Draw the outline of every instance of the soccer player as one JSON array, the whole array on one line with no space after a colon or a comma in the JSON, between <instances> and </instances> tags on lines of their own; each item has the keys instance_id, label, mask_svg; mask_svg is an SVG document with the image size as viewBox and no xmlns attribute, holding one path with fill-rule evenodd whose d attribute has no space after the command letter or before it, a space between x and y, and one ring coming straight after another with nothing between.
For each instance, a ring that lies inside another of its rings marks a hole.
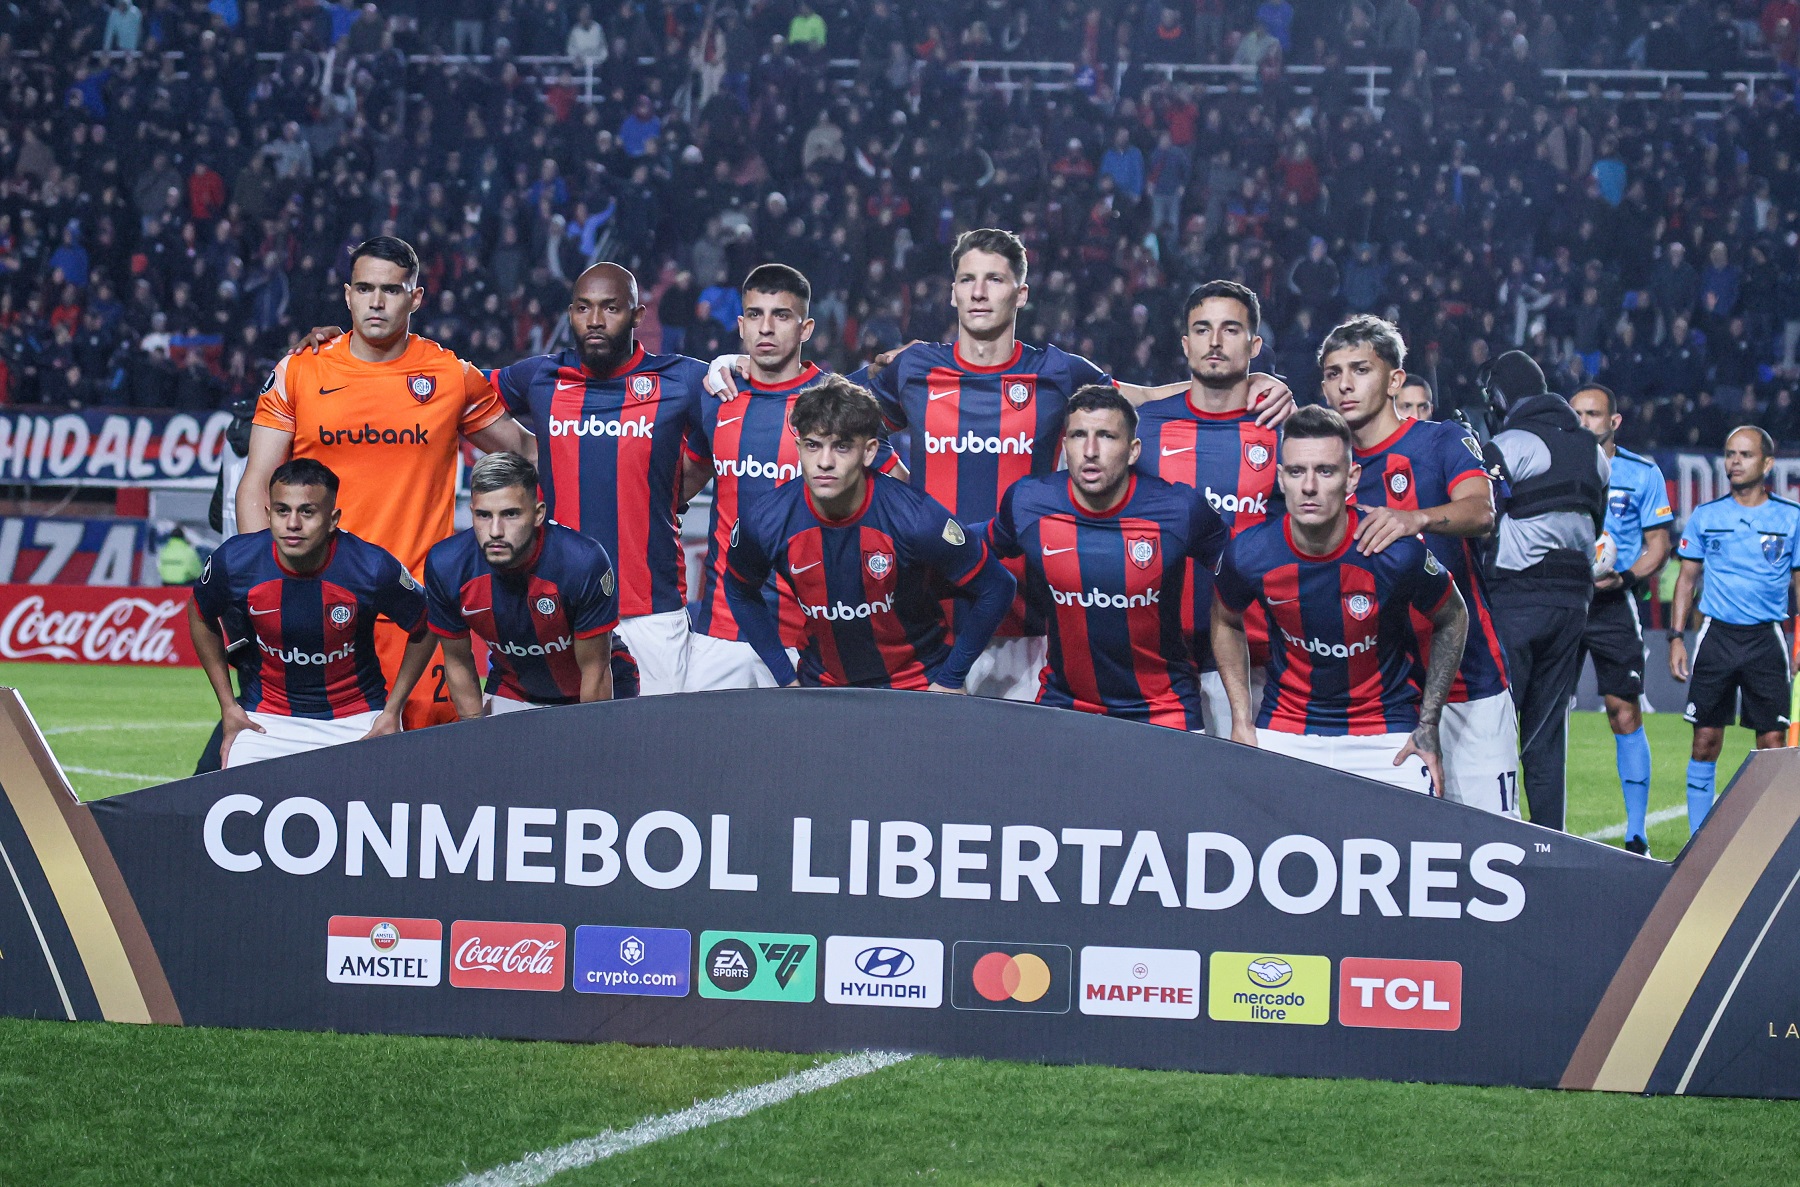
<instances>
[{"instance_id":1,"label":"soccer player","mask_svg":"<svg viewBox=\"0 0 1800 1187\"><path fill-rule=\"evenodd\" d=\"M392 553L418 578L431 546L452 533L459 435L484 451L512 450L532 455L536 443L506 411L483 373L433 341L409 333L410 319L424 300L417 255L405 241L380 235L359 245L352 251L350 280L343 288L353 327L346 337L335 327L316 329L306 341L314 349L292 353L278 362L261 393L250 436L249 453L236 504L239 531L253 533L271 525L264 497L274 470L291 458L315 458L345 478L340 508L345 529ZM415 687L404 712L408 728L455 719L450 699L429 684ZM384 672L395 682L407 635L385 624L377 628L375 644Z\"/></svg>"},{"instance_id":2,"label":"soccer player","mask_svg":"<svg viewBox=\"0 0 1800 1187\"><path fill-rule=\"evenodd\" d=\"M988 534L995 555L1024 558L1028 598L1048 621L1049 653L1037 702L1191 731L1202 729L1201 693L1183 625L1186 581L1193 570L1210 573L1228 539L1225 524L1196 488L1132 471L1142 446L1137 437L1138 412L1114 387L1096 385L1082 388L1069 399L1062 447L1067 472L1023 477L1008 489Z\"/></svg>"},{"instance_id":3,"label":"soccer player","mask_svg":"<svg viewBox=\"0 0 1800 1187\"><path fill-rule=\"evenodd\" d=\"M1405 384L1406 345L1395 325L1372 315L1357 315L1333 329L1318 349L1324 395L1351 428L1360 476L1353 492L1360 514L1354 535L1358 552L1368 557L1421 533L1428 549L1450 571L1469 615L1469 633L1441 721L1445 778L1443 794L1452 800L1511 817L1518 817L1518 735L1516 709L1509 690L1504 650L1492 618L1470 540L1491 533L1495 522L1494 495L1477 440L1459 423L1400 418L1394 405Z\"/></svg>"},{"instance_id":4,"label":"soccer player","mask_svg":"<svg viewBox=\"0 0 1800 1187\"><path fill-rule=\"evenodd\" d=\"M1394 410L1399 419L1412 419L1424 422L1433 420L1434 400L1429 383L1422 377L1409 374L1405 378L1400 390L1393 398Z\"/></svg>"},{"instance_id":5,"label":"soccer player","mask_svg":"<svg viewBox=\"0 0 1800 1187\"><path fill-rule=\"evenodd\" d=\"M993 558L980 535L967 532L942 505L913 487L871 469L879 448L881 409L867 390L834 375L804 392L791 412L803 481L780 485L739 520L728 550L727 595L736 619L779 685L879 687L961 693L974 662L1013 599L1015 579ZM807 634L797 673L784 652L776 618L761 592L772 570L789 584L801 609ZM947 641L948 624L938 598L945 582L971 603L953 649Z\"/></svg>"},{"instance_id":6,"label":"soccer player","mask_svg":"<svg viewBox=\"0 0 1800 1187\"><path fill-rule=\"evenodd\" d=\"M1322 407L1299 409L1284 423L1279 475L1287 513L1232 538L1220 562L1212 627L1215 658L1233 706L1233 739L1422 793L1440 794L1446 781L1440 756L1439 722L1460 658L1469 617L1449 572L1418 538L1404 536L1373 556L1353 546L1364 513L1347 505L1361 474L1354 460L1351 430L1340 415ZM1271 621L1270 681L1252 728L1242 612L1254 602L1261 602ZM1428 636L1414 630L1418 618L1430 623Z\"/></svg>"},{"instance_id":7,"label":"soccer player","mask_svg":"<svg viewBox=\"0 0 1800 1187\"><path fill-rule=\"evenodd\" d=\"M1714 800L1717 756L1742 693L1739 723L1753 731L1758 750L1785 745L1790 674L1783 630L1791 589L1800 594L1800 550L1800 504L1769 495L1765 484L1775 461L1773 440L1763 429L1749 425L1733 431L1725 441L1724 466L1731 493L1695 509L1682 528L1678 552L1681 561L1668 635L1670 672L1677 681L1691 681L1684 718L1695 727L1687 778L1689 830L1698 830ZM1695 603L1696 586L1702 622L1691 661L1681 632Z\"/></svg>"},{"instance_id":8,"label":"soccer player","mask_svg":"<svg viewBox=\"0 0 1800 1187\"><path fill-rule=\"evenodd\" d=\"M750 271L741 288L744 311L737 321L748 367L740 398L729 403L709 392L701 398L703 435L710 444L713 491L702 591L689 608L691 630L686 691L776 686L773 677L744 636L726 597L725 576L730 537L739 519L780 484L800 476L798 444L789 425L790 412L801 393L826 377L816 365L801 362L802 347L812 336L814 323L809 315L811 288L804 274L783 264L764 264ZM801 611L787 586L771 577L765 597L776 611L792 661L805 636ZM905 480L906 472L890 445L882 441L874 468Z\"/></svg>"},{"instance_id":9,"label":"soccer player","mask_svg":"<svg viewBox=\"0 0 1800 1187\"><path fill-rule=\"evenodd\" d=\"M1261 350L1260 303L1253 290L1232 281L1216 280L1199 286L1188 297L1181 342L1192 381L1184 391L1141 404L1137 432L1143 447L1136 464L1138 471L1196 488L1234 536L1269 517L1271 499L1279 499L1276 483L1277 429L1261 423L1251 407L1250 363ZM1211 657L1209 616L1212 599L1212 567L1188 559L1187 596L1181 607L1183 628L1198 668L1208 730L1217 737L1231 737L1230 705ZM1252 653L1251 702L1261 697L1263 668L1268 656L1267 625L1257 607L1251 607L1246 623Z\"/></svg>"},{"instance_id":10,"label":"soccer player","mask_svg":"<svg viewBox=\"0 0 1800 1187\"><path fill-rule=\"evenodd\" d=\"M547 520L547 506L538 499L538 470L520 455L502 452L484 456L470 472L472 528L438 543L427 557L426 582L429 628L442 639L447 687L461 719L548 706L612 699L611 637L618 621L616 576L602 545L588 537ZM470 632L487 642L490 663L485 702L477 679Z\"/></svg>"},{"instance_id":11,"label":"soccer player","mask_svg":"<svg viewBox=\"0 0 1800 1187\"><path fill-rule=\"evenodd\" d=\"M227 538L204 567L189 607L189 626L197 654L220 703L223 728L220 765L229 767L399 731L406 695L422 675L435 647L425 624L425 598L418 584L395 556L339 528L339 476L313 458L296 458L275 469L265 498L271 527ZM262 660L253 672L243 669L241 694L234 696L220 623L229 616L248 625ZM397 626L408 642L390 693L377 656L375 629L378 614Z\"/></svg>"},{"instance_id":12,"label":"soccer player","mask_svg":"<svg viewBox=\"0 0 1800 1187\"><path fill-rule=\"evenodd\" d=\"M909 432L911 485L950 509L961 523L991 521L1008 486L1027 473L1052 473L1061 457L1059 440L1067 398L1081 386L1113 382L1098 366L1053 345L1031 346L1016 340L1016 319L1029 294L1027 253L1021 239L1010 231L985 227L960 234L952 247L952 305L959 319L955 343L910 343L885 366L851 374L850 379L865 383L881 403L889 429ZM1035 700L1047 652L1042 619L1020 600L1012 609L970 675L969 693L1020 700ZM1276 423L1292 408L1292 395L1284 382L1256 375L1251 402L1266 423ZM1119 390L1135 404L1181 392L1184 383L1149 388L1119 383ZM729 384L731 358L714 361L713 374ZM1023 572L1014 560L1015 577Z\"/></svg>"},{"instance_id":13,"label":"soccer player","mask_svg":"<svg viewBox=\"0 0 1800 1187\"><path fill-rule=\"evenodd\" d=\"M1648 855L1646 822L1651 768L1651 748L1643 726L1640 703L1646 654L1635 589L1653 580L1668 556L1673 518L1664 476L1655 462L1617 446L1615 436L1621 420L1612 390L1592 383L1576 392L1569 401L1584 426L1594 434L1612 461L1604 531L1614 540L1617 552L1613 571L1596 578L1582 648L1592 657L1598 689L1603 696L1609 722L1615 737L1615 755L1626 811L1625 849Z\"/></svg>"},{"instance_id":14,"label":"soccer player","mask_svg":"<svg viewBox=\"0 0 1800 1187\"><path fill-rule=\"evenodd\" d=\"M619 265L602 262L589 267L576 280L568 313L576 348L556 355L536 355L498 371L495 382L507 407L529 424L542 444L537 458L551 518L600 542L617 567L620 622L617 629L640 666L644 695L683 691L691 634L685 602L685 558L679 535L679 512L712 475L699 414L705 364L683 356L646 354L634 335L644 313L635 276Z\"/></svg>"}]
</instances>

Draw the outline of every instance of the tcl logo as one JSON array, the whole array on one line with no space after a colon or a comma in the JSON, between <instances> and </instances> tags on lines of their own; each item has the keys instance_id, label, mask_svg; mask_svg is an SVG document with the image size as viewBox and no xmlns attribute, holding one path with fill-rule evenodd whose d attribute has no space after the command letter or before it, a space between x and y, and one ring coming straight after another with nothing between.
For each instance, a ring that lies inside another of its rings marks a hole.
<instances>
[{"instance_id":1,"label":"tcl logo","mask_svg":"<svg viewBox=\"0 0 1800 1187\"><path fill-rule=\"evenodd\" d=\"M460 920L453 923L451 938L453 955L450 979L451 985L465 988L526 990L556 992L563 988L565 976L566 933L562 925Z\"/></svg>"},{"instance_id":2,"label":"tcl logo","mask_svg":"<svg viewBox=\"0 0 1800 1187\"><path fill-rule=\"evenodd\" d=\"M1458 962L1345 957L1340 963L1339 1022L1345 1026L1453 1031L1460 1027L1462 970Z\"/></svg>"}]
</instances>

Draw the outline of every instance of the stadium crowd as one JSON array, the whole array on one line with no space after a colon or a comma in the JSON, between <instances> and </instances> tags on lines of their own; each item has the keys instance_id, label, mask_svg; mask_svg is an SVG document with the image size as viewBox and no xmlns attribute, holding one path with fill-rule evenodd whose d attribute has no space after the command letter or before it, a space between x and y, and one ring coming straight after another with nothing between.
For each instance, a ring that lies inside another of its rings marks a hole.
<instances>
[{"instance_id":1,"label":"stadium crowd","mask_svg":"<svg viewBox=\"0 0 1800 1187\"><path fill-rule=\"evenodd\" d=\"M311 0L17 0L0 11L0 400L204 409L254 395L275 358L310 325L340 321L349 247L384 232L418 245L428 299L415 328L487 368L546 349L582 267L603 255L630 266L649 285L645 344L704 358L735 347L740 279L765 259L799 266L813 281L818 361L841 370L903 341L953 335L944 259L956 234L975 226L1016 227L1030 251L1034 282L1019 334L1088 356L1128 383L1180 378L1179 299L1197 282L1229 276L1260 294L1272 368L1308 399L1319 390L1313 349L1337 318L1367 310L1392 318L1416 346L1413 364L1454 406L1489 356L1523 347L1563 392L1596 375L1620 393L1623 444L1718 449L1731 426L1751 421L1800 447L1800 119L1793 102L1800 1L1558 4L1482 0L1025 4L1014 0L768 0L599 4L571 0L327 3ZM1723 104L1690 103L1674 85L1653 101L1610 101L1583 79L1571 94L1545 68L1783 71L1786 82L1701 86L1733 93ZM971 84L959 61L1070 62L1068 88ZM1144 63L1233 63L1256 71L1217 94ZM1391 66L1379 115L1345 66Z\"/></svg>"}]
</instances>

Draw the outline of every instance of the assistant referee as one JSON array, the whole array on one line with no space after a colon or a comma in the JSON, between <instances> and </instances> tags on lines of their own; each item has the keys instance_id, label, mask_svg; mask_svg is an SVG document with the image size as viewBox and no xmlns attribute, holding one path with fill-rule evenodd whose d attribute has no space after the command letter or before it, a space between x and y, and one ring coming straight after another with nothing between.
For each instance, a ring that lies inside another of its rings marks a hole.
<instances>
[{"instance_id":1,"label":"assistant referee","mask_svg":"<svg viewBox=\"0 0 1800 1187\"><path fill-rule=\"evenodd\" d=\"M1785 745L1790 673L1782 627L1788 613L1790 587L1800 592L1796 540L1800 535L1800 504L1770 495L1765 485L1775 459L1773 439L1760 427L1744 426L1726 438L1723 462L1731 493L1696 508L1684 526L1678 548L1680 567L1668 636L1670 672L1676 680L1690 682L1684 718L1695 727L1686 783L1690 831L1697 830L1714 802L1716 761L1742 692L1739 723L1755 732L1756 749ZM1691 661L1681 632L1694 605L1697 586L1702 620Z\"/></svg>"}]
</instances>

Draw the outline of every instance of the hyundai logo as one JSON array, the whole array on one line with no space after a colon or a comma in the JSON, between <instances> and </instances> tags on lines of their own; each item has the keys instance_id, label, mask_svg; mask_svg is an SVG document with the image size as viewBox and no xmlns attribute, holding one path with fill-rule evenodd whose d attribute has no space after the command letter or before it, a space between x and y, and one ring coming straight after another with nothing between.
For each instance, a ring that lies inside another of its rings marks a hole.
<instances>
[{"instance_id":1,"label":"hyundai logo","mask_svg":"<svg viewBox=\"0 0 1800 1187\"><path fill-rule=\"evenodd\" d=\"M855 958L855 966L867 976L884 979L892 979L904 976L914 969L915 961L911 954L902 949L888 946L877 946L862 950Z\"/></svg>"}]
</instances>

